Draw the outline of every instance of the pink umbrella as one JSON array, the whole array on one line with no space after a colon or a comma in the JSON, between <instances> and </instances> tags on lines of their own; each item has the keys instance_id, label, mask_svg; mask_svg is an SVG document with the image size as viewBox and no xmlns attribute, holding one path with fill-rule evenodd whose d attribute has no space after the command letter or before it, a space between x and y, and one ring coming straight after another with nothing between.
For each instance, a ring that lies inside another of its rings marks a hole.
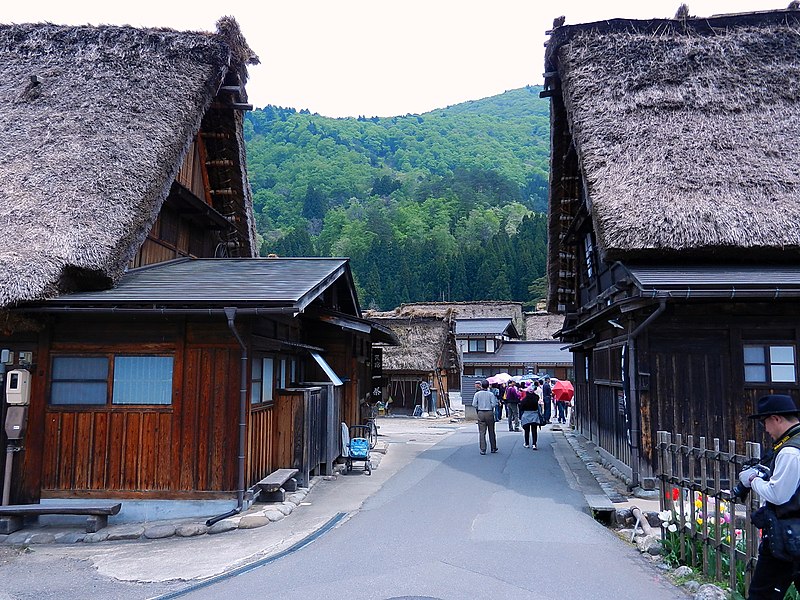
<instances>
[{"instance_id":1,"label":"pink umbrella","mask_svg":"<svg viewBox=\"0 0 800 600\"><path fill-rule=\"evenodd\" d=\"M512 379L512 376L506 372L502 372L497 374L493 376L497 383L506 383Z\"/></svg>"},{"instance_id":2,"label":"pink umbrella","mask_svg":"<svg viewBox=\"0 0 800 600\"><path fill-rule=\"evenodd\" d=\"M553 395L557 401L569 401L573 399L574 395L574 388L572 383L567 380L558 380L552 388Z\"/></svg>"}]
</instances>

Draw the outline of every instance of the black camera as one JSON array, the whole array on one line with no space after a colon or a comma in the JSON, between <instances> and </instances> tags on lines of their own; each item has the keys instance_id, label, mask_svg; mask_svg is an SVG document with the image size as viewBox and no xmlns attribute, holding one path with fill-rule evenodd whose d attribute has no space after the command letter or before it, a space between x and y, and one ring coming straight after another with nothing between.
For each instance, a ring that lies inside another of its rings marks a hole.
<instances>
[{"instance_id":1,"label":"black camera","mask_svg":"<svg viewBox=\"0 0 800 600\"><path fill-rule=\"evenodd\" d=\"M751 488L744 486L741 481L737 481L731 492L732 499L744 502L748 496ZM765 480L768 480L771 474L770 468L757 462L757 459L743 464L744 469L755 468L761 473L760 477Z\"/></svg>"}]
</instances>

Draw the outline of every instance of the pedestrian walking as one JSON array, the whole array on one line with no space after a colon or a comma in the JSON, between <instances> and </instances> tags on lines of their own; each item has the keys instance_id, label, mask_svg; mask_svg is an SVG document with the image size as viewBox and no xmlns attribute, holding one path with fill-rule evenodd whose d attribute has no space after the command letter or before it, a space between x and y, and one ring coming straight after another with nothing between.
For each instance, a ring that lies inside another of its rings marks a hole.
<instances>
[{"instance_id":1,"label":"pedestrian walking","mask_svg":"<svg viewBox=\"0 0 800 600\"><path fill-rule=\"evenodd\" d=\"M557 417L558 423L566 424L567 421L566 416L568 402L566 400L556 399Z\"/></svg>"},{"instance_id":2,"label":"pedestrian walking","mask_svg":"<svg viewBox=\"0 0 800 600\"><path fill-rule=\"evenodd\" d=\"M800 518L800 412L791 396L783 395L767 395L758 400L756 413L749 418L761 421L773 443L772 453L764 459L770 473L759 467L751 467L742 471L739 476L740 482L747 488L754 489L766 503L752 516L753 524L762 529L762 538L759 546L758 557L748 594L748 600L765 600L782 599L792 583L800 590L800 556L790 556L788 550L788 529L792 527L789 520L797 523Z\"/></svg>"},{"instance_id":3,"label":"pedestrian walking","mask_svg":"<svg viewBox=\"0 0 800 600\"><path fill-rule=\"evenodd\" d=\"M521 398L515 381L510 381L506 393L506 400L505 400L509 431L520 431L519 406Z\"/></svg>"},{"instance_id":4,"label":"pedestrian walking","mask_svg":"<svg viewBox=\"0 0 800 600\"><path fill-rule=\"evenodd\" d=\"M544 411L545 423L550 423L552 414L551 410L553 399L552 388L550 382L551 381L549 376L544 378L544 382L542 388L542 393L544 404Z\"/></svg>"},{"instance_id":5,"label":"pedestrian walking","mask_svg":"<svg viewBox=\"0 0 800 600\"><path fill-rule=\"evenodd\" d=\"M488 433L492 454L498 451L496 439L494 411L498 401L494 394L489 391L489 383L486 379L481 382L481 389L474 394L472 406L476 408L479 434L479 445L481 454L485 455L487 450L486 435Z\"/></svg>"},{"instance_id":6,"label":"pedestrian walking","mask_svg":"<svg viewBox=\"0 0 800 600\"><path fill-rule=\"evenodd\" d=\"M526 395L520 404L520 419L524 433L524 447L530 447L534 450L537 450L538 434L538 429L543 420L542 410L544 405L543 401L536 392L535 383L527 391Z\"/></svg>"}]
</instances>

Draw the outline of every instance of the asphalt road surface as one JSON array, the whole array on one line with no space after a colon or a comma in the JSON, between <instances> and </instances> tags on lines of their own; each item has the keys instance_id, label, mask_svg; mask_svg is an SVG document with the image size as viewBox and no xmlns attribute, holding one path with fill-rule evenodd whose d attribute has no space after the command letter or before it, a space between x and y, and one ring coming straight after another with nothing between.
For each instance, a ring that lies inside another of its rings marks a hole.
<instances>
[{"instance_id":1,"label":"asphalt road surface","mask_svg":"<svg viewBox=\"0 0 800 600\"><path fill-rule=\"evenodd\" d=\"M366 500L359 511L302 549L248 572L196 589L186 588L181 596L194 600L241 597L245 598L388 599L440 599L444 600L491 599L638 599L658 600L687 599L686 594L671 584L643 556L589 516L583 498L580 468L563 435L542 431L538 451L524 448L521 434L498 430L500 453L479 455L475 426L466 426L423 451ZM427 443L409 439L393 444L387 459L404 444Z\"/></svg>"}]
</instances>

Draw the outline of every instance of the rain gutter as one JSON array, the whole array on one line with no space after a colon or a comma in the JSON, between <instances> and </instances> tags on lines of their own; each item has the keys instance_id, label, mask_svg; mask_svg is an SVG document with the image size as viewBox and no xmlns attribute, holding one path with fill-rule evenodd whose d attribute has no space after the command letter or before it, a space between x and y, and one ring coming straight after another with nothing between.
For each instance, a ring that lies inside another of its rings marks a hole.
<instances>
[{"instance_id":1,"label":"rain gutter","mask_svg":"<svg viewBox=\"0 0 800 600\"><path fill-rule=\"evenodd\" d=\"M190 315L227 316L227 308L185 308L181 307L171 308L163 307L139 308L110 306L106 307L64 306L44 306L26 307L22 306L10 310L21 313L81 313L135 315ZM242 315L254 316L282 314L294 314L300 312L298 308L293 307L249 308L236 308L237 314Z\"/></svg>"},{"instance_id":2,"label":"rain gutter","mask_svg":"<svg viewBox=\"0 0 800 600\"><path fill-rule=\"evenodd\" d=\"M247 412L247 378L248 356L247 347L235 326L235 319L238 310L234 307L226 307L224 311L227 318L227 324L241 348L240 389L238 452L237 470L238 474L237 506L226 513L212 517L206 521L206 525L210 527L217 522L240 513L244 507L245 481L246 422Z\"/></svg>"}]
</instances>

